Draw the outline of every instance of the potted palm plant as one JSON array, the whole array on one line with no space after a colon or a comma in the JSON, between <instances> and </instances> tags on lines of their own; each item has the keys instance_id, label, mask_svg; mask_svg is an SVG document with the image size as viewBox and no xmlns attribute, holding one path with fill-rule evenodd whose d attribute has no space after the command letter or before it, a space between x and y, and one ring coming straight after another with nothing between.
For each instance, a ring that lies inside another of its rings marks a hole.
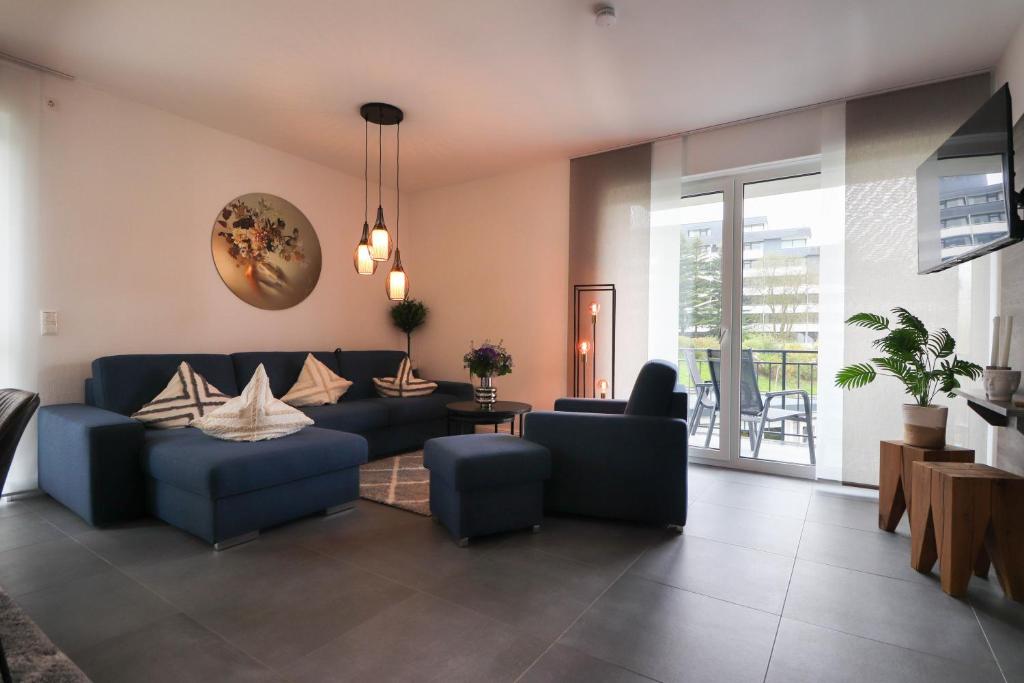
<instances>
[{"instance_id":1,"label":"potted palm plant","mask_svg":"<svg viewBox=\"0 0 1024 683\"><path fill-rule=\"evenodd\" d=\"M851 365L840 370L835 379L836 386L847 389L859 388L872 382L880 375L893 377L902 383L906 392L915 401L903 405L904 442L909 445L930 448L941 448L945 443L948 408L932 404L933 398L941 392L952 398L954 389L960 387L959 378L977 379L982 373L982 368L976 364L959 358L954 354L956 342L945 328L930 333L921 320L903 308L894 308L895 325L885 316L869 313L859 313L848 318L846 324L886 333L872 344L881 354L865 362Z\"/></svg>"},{"instance_id":2,"label":"potted palm plant","mask_svg":"<svg viewBox=\"0 0 1024 683\"><path fill-rule=\"evenodd\" d=\"M411 360L411 334L419 327L425 323L429 309L422 301L410 298L393 305L390 310L391 318L394 325L406 334L407 340L407 353Z\"/></svg>"}]
</instances>

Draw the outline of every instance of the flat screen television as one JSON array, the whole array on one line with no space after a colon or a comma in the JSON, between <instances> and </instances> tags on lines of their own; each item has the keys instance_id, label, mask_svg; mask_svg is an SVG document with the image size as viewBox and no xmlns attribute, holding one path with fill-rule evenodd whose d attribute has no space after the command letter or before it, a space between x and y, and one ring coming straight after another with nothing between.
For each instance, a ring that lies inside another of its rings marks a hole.
<instances>
[{"instance_id":1,"label":"flat screen television","mask_svg":"<svg viewBox=\"0 0 1024 683\"><path fill-rule=\"evenodd\" d=\"M920 274L937 272L1015 243L1024 239L1024 217L1020 212L1019 197L1024 173L1014 167L1014 136L1018 145L1024 144L1024 123L1019 122L1013 130L1009 87L1005 84L917 169L918 239L918 270Z\"/></svg>"}]
</instances>

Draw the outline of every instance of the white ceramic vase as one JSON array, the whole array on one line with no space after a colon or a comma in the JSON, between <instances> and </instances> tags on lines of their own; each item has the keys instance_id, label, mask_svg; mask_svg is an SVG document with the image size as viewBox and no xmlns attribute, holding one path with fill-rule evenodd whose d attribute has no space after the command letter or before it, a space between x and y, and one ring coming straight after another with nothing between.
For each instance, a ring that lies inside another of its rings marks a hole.
<instances>
[{"instance_id":1,"label":"white ceramic vase","mask_svg":"<svg viewBox=\"0 0 1024 683\"><path fill-rule=\"evenodd\" d=\"M1021 378L1021 371L1004 368L996 368L988 367L983 372L983 385L988 399L993 401L1008 402L1020 386Z\"/></svg>"}]
</instances>

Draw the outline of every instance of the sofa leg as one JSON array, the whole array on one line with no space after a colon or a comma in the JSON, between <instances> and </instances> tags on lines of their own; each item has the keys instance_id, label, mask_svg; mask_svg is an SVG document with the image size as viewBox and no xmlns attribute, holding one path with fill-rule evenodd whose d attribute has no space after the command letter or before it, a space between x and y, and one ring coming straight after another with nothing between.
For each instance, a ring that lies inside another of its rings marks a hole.
<instances>
[{"instance_id":1,"label":"sofa leg","mask_svg":"<svg viewBox=\"0 0 1024 683\"><path fill-rule=\"evenodd\" d=\"M541 528L541 524L536 524L531 527L532 534L533 533L539 533Z\"/></svg>"},{"instance_id":2,"label":"sofa leg","mask_svg":"<svg viewBox=\"0 0 1024 683\"><path fill-rule=\"evenodd\" d=\"M214 543L214 549L217 551L222 551L238 545L240 545L256 539L260 534L259 530L257 530L219 541Z\"/></svg>"},{"instance_id":3,"label":"sofa leg","mask_svg":"<svg viewBox=\"0 0 1024 683\"><path fill-rule=\"evenodd\" d=\"M682 525L672 524L668 524L667 527L669 531L679 535L683 534L684 528Z\"/></svg>"},{"instance_id":4,"label":"sofa leg","mask_svg":"<svg viewBox=\"0 0 1024 683\"><path fill-rule=\"evenodd\" d=\"M320 513L324 516L329 516L350 511L355 508L355 501L350 501L350 502L335 506L323 509Z\"/></svg>"},{"instance_id":5,"label":"sofa leg","mask_svg":"<svg viewBox=\"0 0 1024 683\"><path fill-rule=\"evenodd\" d=\"M457 540L457 543L458 547L467 547L469 544L469 538L467 537L462 537Z\"/></svg>"}]
</instances>

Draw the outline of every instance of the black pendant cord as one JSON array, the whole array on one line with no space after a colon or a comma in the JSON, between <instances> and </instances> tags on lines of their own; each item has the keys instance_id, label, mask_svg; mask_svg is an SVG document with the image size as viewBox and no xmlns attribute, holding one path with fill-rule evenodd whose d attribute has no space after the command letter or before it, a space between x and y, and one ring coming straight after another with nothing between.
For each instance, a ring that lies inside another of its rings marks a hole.
<instances>
[{"instance_id":1,"label":"black pendant cord","mask_svg":"<svg viewBox=\"0 0 1024 683\"><path fill-rule=\"evenodd\" d=\"M378 207L382 206L381 194L382 174L382 125L378 125Z\"/></svg>"},{"instance_id":2,"label":"black pendant cord","mask_svg":"<svg viewBox=\"0 0 1024 683\"><path fill-rule=\"evenodd\" d=\"M400 121L396 126L396 211L395 234L395 239L396 251L398 247L400 224L400 181L399 177L400 169Z\"/></svg>"},{"instance_id":3,"label":"black pendant cord","mask_svg":"<svg viewBox=\"0 0 1024 683\"><path fill-rule=\"evenodd\" d=\"M364 119L364 224L368 223L368 125L369 121Z\"/></svg>"}]
</instances>

